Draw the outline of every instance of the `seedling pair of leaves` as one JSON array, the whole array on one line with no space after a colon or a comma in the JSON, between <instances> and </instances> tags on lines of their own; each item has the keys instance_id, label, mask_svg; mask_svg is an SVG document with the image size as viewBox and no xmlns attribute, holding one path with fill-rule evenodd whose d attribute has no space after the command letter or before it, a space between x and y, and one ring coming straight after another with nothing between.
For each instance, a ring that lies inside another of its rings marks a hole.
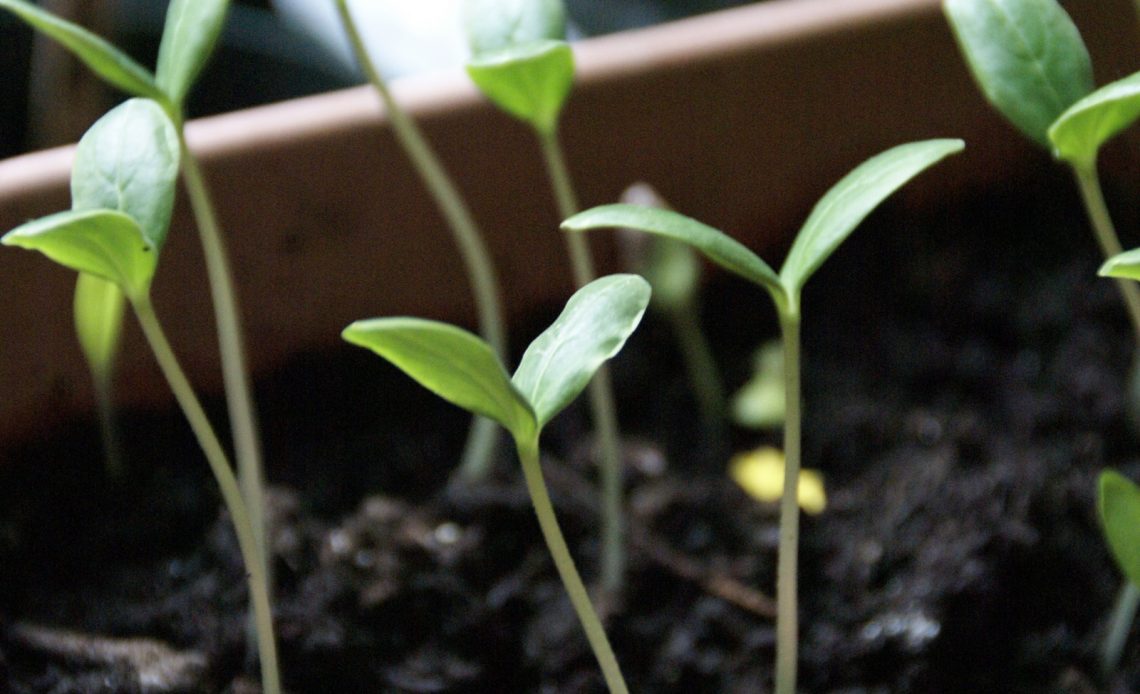
<instances>
[{"instance_id":1,"label":"seedling pair of leaves","mask_svg":"<svg viewBox=\"0 0 1140 694\"><path fill-rule=\"evenodd\" d=\"M673 211L621 204L593 208L564 220L562 228L570 233L601 228L630 228L688 244L719 266L767 290L779 315L784 348L786 409L784 437L785 468L780 517L780 536L777 578L776 694L794 694L796 685L797 645L797 549L799 520L797 502L800 467L800 349L801 294L804 284L868 214L893 192L928 167L964 147L962 141L941 139L901 145L880 154L857 167L823 196L799 232L779 274L753 252L721 231Z\"/></svg>"},{"instance_id":2,"label":"seedling pair of leaves","mask_svg":"<svg viewBox=\"0 0 1140 694\"><path fill-rule=\"evenodd\" d=\"M532 502L551 555L612 693L627 691L620 669L562 535L542 477L539 455L539 438L543 427L581 393L597 370L620 350L641 319L650 298L650 285L637 275L612 275L595 280L576 292L553 324L530 344L513 376L508 376L505 368L489 344L467 331L444 323L416 318L381 318L355 322L343 331L344 340L371 350L395 365L416 381L449 402L498 422L513 436Z\"/></svg>"}]
</instances>

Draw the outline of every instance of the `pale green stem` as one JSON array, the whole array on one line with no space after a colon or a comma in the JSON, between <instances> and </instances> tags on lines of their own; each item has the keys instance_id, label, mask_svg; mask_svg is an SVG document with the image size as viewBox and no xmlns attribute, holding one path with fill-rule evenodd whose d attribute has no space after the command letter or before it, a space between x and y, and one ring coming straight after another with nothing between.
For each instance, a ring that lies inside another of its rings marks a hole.
<instances>
[{"instance_id":1,"label":"pale green stem","mask_svg":"<svg viewBox=\"0 0 1140 694\"><path fill-rule=\"evenodd\" d=\"M505 364L509 356L506 330L497 276L487 247L470 211L459 192L415 122L398 103L369 56L345 0L336 0L335 4L357 61L381 99L394 133L449 226L464 262L474 296L480 333ZM499 427L491 420L477 416L470 431L458 475L462 479L482 479L488 474L494 449L500 438Z\"/></svg>"},{"instance_id":2,"label":"pale green stem","mask_svg":"<svg viewBox=\"0 0 1140 694\"><path fill-rule=\"evenodd\" d=\"M600 667L610 692L614 694L626 694L628 690L611 646L570 553L558 523L544 480L541 468L537 437L533 442L517 443L519 456L527 486L542 533L558 572Z\"/></svg>"},{"instance_id":3,"label":"pale green stem","mask_svg":"<svg viewBox=\"0 0 1140 694\"><path fill-rule=\"evenodd\" d=\"M1095 160L1086 165L1074 165L1073 169L1085 208L1099 244L1106 259L1121 253L1122 249L1104 199L1096 169ZM1117 279L1116 282L1126 305L1127 311L1139 346L1140 344L1140 285L1133 280Z\"/></svg>"},{"instance_id":4,"label":"pale green stem","mask_svg":"<svg viewBox=\"0 0 1140 694\"><path fill-rule=\"evenodd\" d=\"M599 474L601 490L601 555L600 578L602 590L611 597L619 594L623 586L626 558L625 554L623 518L622 460L620 436L609 368L603 365L596 373L589 385L588 393L599 445ZM556 132L547 134L539 133L543 152L561 218L565 219L579 212L579 206ZM567 232L564 236L568 247L575 285L580 289L595 278L595 270L586 235Z\"/></svg>"},{"instance_id":5,"label":"pale green stem","mask_svg":"<svg viewBox=\"0 0 1140 694\"><path fill-rule=\"evenodd\" d=\"M775 694L795 694L796 686L798 653L798 613L797 582L799 527L798 485L801 460L800 328L798 310L781 311L780 319L785 361L786 412L784 438L785 476L780 508L778 562L777 571L777 629L775 683Z\"/></svg>"},{"instance_id":6,"label":"pale green stem","mask_svg":"<svg viewBox=\"0 0 1140 694\"><path fill-rule=\"evenodd\" d=\"M106 369L101 373L93 375L94 386L99 422L100 433L103 446L107 473L112 477L118 479L122 477L124 472L123 455L116 414L116 410L113 394L113 379L110 370Z\"/></svg>"},{"instance_id":7,"label":"pale green stem","mask_svg":"<svg viewBox=\"0 0 1140 694\"><path fill-rule=\"evenodd\" d=\"M197 223L215 315L224 386L242 495L250 512L255 540L262 567L269 581L269 590L272 595L272 567L266 534L264 491L265 484L262 456L236 295L227 254L222 238L222 233L206 183L196 158L187 145L181 122L178 129L182 150L182 172L191 207Z\"/></svg>"},{"instance_id":8,"label":"pale green stem","mask_svg":"<svg viewBox=\"0 0 1140 694\"><path fill-rule=\"evenodd\" d=\"M686 305L671 309L667 313L678 341L684 362L705 426L709 433L723 439L725 435L725 413L727 408L724 391L711 348L700 326L695 302L686 302Z\"/></svg>"},{"instance_id":9,"label":"pale green stem","mask_svg":"<svg viewBox=\"0 0 1140 694\"><path fill-rule=\"evenodd\" d=\"M149 297L132 302L139 322L156 359L195 435L221 491L223 500L231 516L246 571L256 628L263 689L268 694L279 694L281 690L269 590L268 579L254 533L253 519L223 448L189 382L179 364L154 313Z\"/></svg>"},{"instance_id":10,"label":"pale green stem","mask_svg":"<svg viewBox=\"0 0 1140 694\"><path fill-rule=\"evenodd\" d=\"M1140 589L1130 581L1126 580L1119 591L1117 600L1110 617L1109 626L1103 645L1101 661L1102 673L1106 678L1114 672L1118 665L1132 625L1137 608L1140 604Z\"/></svg>"}]
</instances>

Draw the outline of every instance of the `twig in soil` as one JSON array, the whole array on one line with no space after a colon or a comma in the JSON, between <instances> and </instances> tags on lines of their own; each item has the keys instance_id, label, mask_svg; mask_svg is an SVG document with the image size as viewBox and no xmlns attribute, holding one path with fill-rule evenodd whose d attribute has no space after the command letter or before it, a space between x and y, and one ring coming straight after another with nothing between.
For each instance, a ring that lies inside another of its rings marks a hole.
<instances>
[{"instance_id":1,"label":"twig in soil","mask_svg":"<svg viewBox=\"0 0 1140 694\"><path fill-rule=\"evenodd\" d=\"M708 568L684 554L675 550L661 537L647 528L637 517L631 515L628 521L631 546L634 551L640 551L647 558L682 578L698 584L708 593L740 608L767 618L776 618L776 601L763 593L742 583L729 575ZM544 465L550 484L569 496L576 505L589 509L597 504L590 485L575 471L563 464L547 460Z\"/></svg>"},{"instance_id":2,"label":"twig in soil","mask_svg":"<svg viewBox=\"0 0 1140 694\"><path fill-rule=\"evenodd\" d=\"M202 679L207 667L207 657L196 651L177 651L160 641L142 638L112 638L20 622L10 629L8 635L11 641L26 648L70 661L92 665L126 668L136 676L139 686L148 691L166 691L196 689L202 687Z\"/></svg>"}]
</instances>

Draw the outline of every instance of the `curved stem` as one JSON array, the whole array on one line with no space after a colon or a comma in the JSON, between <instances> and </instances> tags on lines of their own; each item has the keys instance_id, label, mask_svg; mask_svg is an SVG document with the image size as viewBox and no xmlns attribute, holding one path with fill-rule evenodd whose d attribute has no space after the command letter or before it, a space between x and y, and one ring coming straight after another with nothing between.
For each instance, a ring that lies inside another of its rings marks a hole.
<instances>
[{"instance_id":1,"label":"curved stem","mask_svg":"<svg viewBox=\"0 0 1140 694\"><path fill-rule=\"evenodd\" d=\"M253 520L222 446L175 356L155 315L149 299L144 298L133 303L139 323L157 361L194 433L218 484L225 504L231 516L247 575L254 615L264 691L268 694L280 694L280 682L267 576L254 533Z\"/></svg>"},{"instance_id":2,"label":"curved stem","mask_svg":"<svg viewBox=\"0 0 1140 694\"><path fill-rule=\"evenodd\" d=\"M272 565L269 559L264 506L264 470L243 337L230 265L217 218L205 180L196 158L187 146L183 127L178 128L182 151L182 169L185 185L198 228L214 309L226 398L242 495L250 512L253 530L260 561L272 592Z\"/></svg>"},{"instance_id":3,"label":"curved stem","mask_svg":"<svg viewBox=\"0 0 1140 694\"><path fill-rule=\"evenodd\" d=\"M604 366L597 371L587 389L599 446L599 474L601 490L601 558L600 577L602 590L610 596L618 594L623 586L626 560L623 520L622 460L620 438L609 366ZM556 133L546 134L539 133L539 138L555 196L560 217L564 219L576 214L580 208ZM594 264L585 234L563 233L568 248L575 284L580 289L595 278Z\"/></svg>"},{"instance_id":4,"label":"curved stem","mask_svg":"<svg viewBox=\"0 0 1140 694\"><path fill-rule=\"evenodd\" d=\"M499 282L487 247L470 211L459 192L415 122L398 103L369 56L345 0L336 0L336 7L357 61L381 99L394 133L449 226L464 262L475 299L480 333L505 364L508 358L507 334L500 295ZM479 479L485 477L489 469L493 450L500 437L497 425L488 419L477 417L470 432L459 474L460 478Z\"/></svg>"},{"instance_id":5,"label":"curved stem","mask_svg":"<svg viewBox=\"0 0 1140 694\"><path fill-rule=\"evenodd\" d=\"M537 439L529 444L518 444L518 451L528 490L543 536L562 581L600 667L610 692L614 694L626 694L628 690L611 646L575 565L559 526L542 474Z\"/></svg>"},{"instance_id":6,"label":"curved stem","mask_svg":"<svg viewBox=\"0 0 1140 694\"><path fill-rule=\"evenodd\" d=\"M1101 660L1102 675L1107 678L1115 671L1118 665L1140 602L1140 589L1130 581L1126 579L1118 594L1117 600L1110 616L1109 627L1103 645Z\"/></svg>"},{"instance_id":7,"label":"curved stem","mask_svg":"<svg viewBox=\"0 0 1140 694\"><path fill-rule=\"evenodd\" d=\"M776 694L795 694L797 673L798 629L797 575L799 526L798 487L801 459L800 328L800 317L797 313L781 311L780 318L785 360L786 412L784 438L785 472L783 491L780 506L779 543L777 574L777 629L775 687Z\"/></svg>"},{"instance_id":8,"label":"curved stem","mask_svg":"<svg viewBox=\"0 0 1140 694\"><path fill-rule=\"evenodd\" d=\"M1074 165L1073 169L1085 208L1099 245L1106 259L1121 253L1122 249L1104 199L1094 161L1085 166ZM1140 285L1133 280L1119 279L1115 280L1123 298L1139 346L1140 344Z\"/></svg>"}]
</instances>

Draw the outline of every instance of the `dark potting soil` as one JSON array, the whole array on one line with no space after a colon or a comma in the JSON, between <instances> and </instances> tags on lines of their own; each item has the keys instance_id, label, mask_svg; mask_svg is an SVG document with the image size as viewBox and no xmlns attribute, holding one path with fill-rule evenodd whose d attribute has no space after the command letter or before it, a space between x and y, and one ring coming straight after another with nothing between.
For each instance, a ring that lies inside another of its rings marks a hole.
<instances>
[{"instance_id":1,"label":"dark potting soil","mask_svg":"<svg viewBox=\"0 0 1140 694\"><path fill-rule=\"evenodd\" d=\"M830 503L823 515L803 517L801 553L801 683L804 692L1126 692L1140 690L1140 643L1129 642L1121 670L1106 682L1098 676L1097 650L1120 579L1103 546L1094 511L1094 477L1105 465L1140 474L1140 443L1125 424L1123 385L1133 345L1113 283L1096 278L1097 254L1067 181L1052 179L950 205L920 218L890 204L867 221L809 284L805 298L805 460L825 474ZM306 356L259 386L272 491L271 507L277 587L276 615L285 683L294 692L602 692L599 672L546 553L516 466L504 448L495 479L450 492L445 486L469 420L361 349ZM232 532L207 469L177 412L132 414L125 423L129 476L117 481L104 475L92 422L75 422L11 452L0 478L0 678L10 692L257 691L255 666L245 648L246 589ZM777 532L773 507L748 498L726 475L726 453L702 438L666 327L650 317L613 365L627 447L631 550L625 599L609 608L608 630L633 692L765 692L770 678L774 638L771 608ZM587 410L580 402L553 423L545 439L546 473L564 530L588 583L593 576L597 551ZM703 316L733 388L746 379L750 351L775 332L773 313L761 291L720 275L707 290ZM778 433L732 432L733 450L780 443ZM535 335L549 314L515 335Z\"/></svg>"}]
</instances>

